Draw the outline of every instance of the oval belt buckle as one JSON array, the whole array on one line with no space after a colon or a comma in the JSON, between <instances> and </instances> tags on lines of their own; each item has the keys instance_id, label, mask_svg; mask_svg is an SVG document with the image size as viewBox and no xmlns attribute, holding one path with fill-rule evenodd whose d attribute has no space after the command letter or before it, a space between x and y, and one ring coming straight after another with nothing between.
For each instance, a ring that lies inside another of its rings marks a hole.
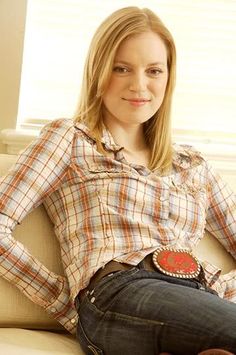
<instances>
[{"instance_id":1,"label":"oval belt buckle","mask_svg":"<svg viewBox=\"0 0 236 355\"><path fill-rule=\"evenodd\" d=\"M199 262L195 256L186 249L178 249L166 247L161 247L156 250L153 254L153 262L157 269L163 273L167 275L179 278L195 278L199 275L201 270L201 266Z\"/></svg>"}]
</instances>

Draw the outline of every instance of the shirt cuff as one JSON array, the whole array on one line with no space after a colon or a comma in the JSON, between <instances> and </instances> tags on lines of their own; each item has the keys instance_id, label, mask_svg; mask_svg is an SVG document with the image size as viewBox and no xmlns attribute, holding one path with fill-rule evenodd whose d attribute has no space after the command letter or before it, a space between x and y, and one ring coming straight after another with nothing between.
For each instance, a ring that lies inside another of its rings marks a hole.
<instances>
[{"instance_id":1,"label":"shirt cuff","mask_svg":"<svg viewBox=\"0 0 236 355\"><path fill-rule=\"evenodd\" d=\"M63 287L61 292L57 297L53 299L44 306L45 310L55 319L62 324L62 326L70 332L70 333L75 334L76 332L76 328L78 321L78 316L74 303L71 299L67 280L66 278L62 277L63 281Z\"/></svg>"}]
</instances>

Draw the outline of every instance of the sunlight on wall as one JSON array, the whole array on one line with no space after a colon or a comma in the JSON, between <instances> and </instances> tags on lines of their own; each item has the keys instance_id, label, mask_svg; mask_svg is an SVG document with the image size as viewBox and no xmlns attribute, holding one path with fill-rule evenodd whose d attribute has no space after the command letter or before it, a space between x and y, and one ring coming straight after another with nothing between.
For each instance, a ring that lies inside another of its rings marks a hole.
<instances>
[{"instance_id":1,"label":"sunlight on wall","mask_svg":"<svg viewBox=\"0 0 236 355\"><path fill-rule=\"evenodd\" d=\"M182 134L191 130L200 135L204 131L213 137L226 137L232 141L236 139L236 48L235 44L236 32L236 1L212 0L199 0L195 2L184 0L153 0L139 1L105 0L101 2L94 0L88 2L75 0L28 0L27 18L18 120L18 127L26 122L30 124L42 123L52 118L73 116L78 98L82 76L83 66L88 46L92 35L102 20L114 10L125 6L136 5L142 7L148 7L157 13L171 31L176 41L178 57L177 84L174 98L173 113L173 124L176 131Z\"/></svg>"}]
</instances>

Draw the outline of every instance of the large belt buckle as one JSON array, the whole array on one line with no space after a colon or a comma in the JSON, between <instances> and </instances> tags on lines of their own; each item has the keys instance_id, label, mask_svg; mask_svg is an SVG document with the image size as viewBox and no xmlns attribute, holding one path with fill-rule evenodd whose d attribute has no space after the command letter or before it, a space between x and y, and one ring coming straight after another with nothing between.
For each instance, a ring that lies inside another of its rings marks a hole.
<instances>
[{"instance_id":1,"label":"large belt buckle","mask_svg":"<svg viewBox=\"0 0 236 355\"><path fill-rule=\"evenodd\" d=\"M195 278L199 276L201 270L201 266L199 262L195 256L190 252L186 249L178 249L166 247L161 247L156 250L153 254L153 262L156 268L163 273L167 275L179 278Z\"/></svg>"}]
</instances>

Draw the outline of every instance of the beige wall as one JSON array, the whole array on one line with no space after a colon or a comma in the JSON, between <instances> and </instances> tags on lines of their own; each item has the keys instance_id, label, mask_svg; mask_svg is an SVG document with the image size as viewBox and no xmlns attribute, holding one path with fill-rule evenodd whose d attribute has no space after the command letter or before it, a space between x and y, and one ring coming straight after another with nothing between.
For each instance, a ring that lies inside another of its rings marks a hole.
<instances>
[{"instance_id":1,"label":"beige wall","mask_svg":"<svg viewBox=\"0 0 236 355\"><path fill-rule=\"evenodd\" d=\"M24 32L25 24L27 0L0 0L0 130L7 128L15 128L17 116L20 81L22 60ZM5 146L0 142L0 152L5 152Z\"/></svg>"}]
</instances>

